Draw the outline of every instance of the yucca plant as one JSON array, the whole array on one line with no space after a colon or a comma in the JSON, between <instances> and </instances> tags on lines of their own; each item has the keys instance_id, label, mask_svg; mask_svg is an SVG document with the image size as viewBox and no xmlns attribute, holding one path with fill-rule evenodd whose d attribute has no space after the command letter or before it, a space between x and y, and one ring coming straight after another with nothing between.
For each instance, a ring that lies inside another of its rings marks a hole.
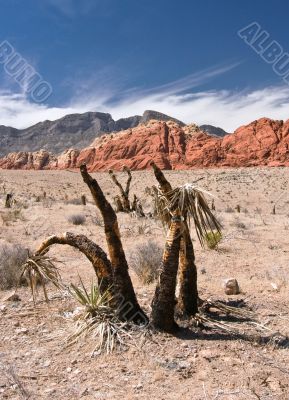
<instances>
[{"instance_id":1,"label":"yucca plant","mask_svg":"<svg viewBox=\"0 0 289 400\"><path fill-rule=\"evenodd\" d=\"M218 247L218 245L220 242L222 238L222 234L220 232L216 231L206 232L205 238L206 244L209 249L214 250Z\"/></svg>"},{"instance_id":2,"label":"yucca plant","mask_svg":"<svg viewBox=\"0 0 289 400\"><path fill-rule=\"evenodd\" d=\"M188 221L189 226L193 220L198 238L202 246L204 247L206 235L210 232L216 231L221 233L221 225L213 213L205 197L205 194L211 196L211 194L199 188L192 184L188 183L184 185L171 190L164 195L162 191L155 187L153 188L155 203L155 211L162 223L166 226L168 226L171 220L171 215L173 211L178 209L183 219Z\"/></svg>"},{"instance_id":3,"label":"yucca plant","mask_svg":"<svg viewBox=\"0 0 289 400\"><path fill-rule=\"evenodd\" d=\"M92 282L90 292L88 291L80 278L80 286L71 285L69 290L74 299L83 306L83 310L79 314L77 320L77 324L75 332L68 337L67 344L69 346L76 343L80 339L89 336L91 338L96 340L96 345L94 348L93 353L96 351L110 353L117 347L125 347L125 338L131 337L128 329L131 324L121 321L118 317L116 310L109 305L112 303L111 292L108 290L101 294L100 287Z\"/></svg>"},{"instance_id":4,"label":"yucca plant","mask_svg":"<svg viewBox=\"0 0 289 400\"><path fill-rule=\"evenodd\" d=\"M30 255L29 252L27 258L21 267L22 271L19 279L19 283L25 278L26 278L31 289L34 305L36 304L37 289L37 285L40 284L43 290L45 299L47 302L49 301L46 288L47 283L52 283L56 288L60 289L64 288L59 271L59 270L55 265L56 260L44 254L40 254Z\"/></svg>"}]
</instances>

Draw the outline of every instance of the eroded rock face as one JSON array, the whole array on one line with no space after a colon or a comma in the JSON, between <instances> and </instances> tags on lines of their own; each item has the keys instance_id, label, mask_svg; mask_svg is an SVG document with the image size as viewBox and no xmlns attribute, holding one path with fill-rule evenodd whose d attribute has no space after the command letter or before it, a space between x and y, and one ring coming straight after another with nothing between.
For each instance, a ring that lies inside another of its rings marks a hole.
<instances>
[{"instance_id":1,"label":"eroded rock face","mask_svg":"<svg viewBox=\"0 0 289 400\"><path fill-rule=\"evenodd\" d=\"M0 157L3 157L12 152L35 152L44 149L54 154L60 155L64 151L69 148L81 149L89 145L97 137L103 134L132 128L145 123L152 119L167 121L171 119L183 126L184 124L180 121L176 120L164 114L154 111L145 111L142 117L138 115L120 119L115 121L110 114L98 112L89 112L81 114L70 114L54 121L43 121L25 129L17 129L0 125Z\"/></svg>"},{"instance_id":2,"label":"eroded rock face","mask_svg":"<svg viewBox=\"0 0 289 400\"><path fill-rule=\"evenodd\" d=\"M25 152L11 153L2 159L0 159L0 168L7 169L33 169L37 170L46 169L53 169L57 168L57 157L50 153L44 150L41 150L37 152Z\"/></svg>"},{"instance_id":3,"label":"eroded rock face","mask_svg":"<svg viewBox=\"0 0 289 400\"><path fill-rule=\"evenodd\" d=\"M285 122L262 118L238 129L232 134L222 137L212 136L202 131L194 124L185 126L174 121L160 121L152 120L144 125L113 134L107 134L95 139L91 146L79 151L71 149L66 151L57 157L46 151L12 153L0 160L0 167L14 169L57 169L76 168L85 162L91 171L106 170L110 169L119 170L125 165L136 171L148 168L153 159L161 169L184 169L208 167L217 167L272 166L289 166L289 120Z\"/></svg>"}]
</instances>

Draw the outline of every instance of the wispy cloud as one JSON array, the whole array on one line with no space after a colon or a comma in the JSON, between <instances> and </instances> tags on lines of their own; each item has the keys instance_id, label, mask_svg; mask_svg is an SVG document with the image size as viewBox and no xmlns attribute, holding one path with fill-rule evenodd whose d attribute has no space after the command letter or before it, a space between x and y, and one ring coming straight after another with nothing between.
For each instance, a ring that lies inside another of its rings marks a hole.
<instances>
[{"instance_id":1,"label":"wispy cloud","mask_svg":"<svg viewBox=\"0 0 289 400\"><path fill-rule=\"evenodd\" d=\"M77 0L44 0L44 3L49 6L53 8L59 12L64 16L68 18L73 18L80 15L85 15L92 11L94 8L98 6L99 2L99 0L87 0L83 1Z\"/></svg>"},{"instance_id":2,"label":"wispy cloud","mask_svg":"<svg viewBox=\"0 0 289 400\"><path fill-rule=\"evenodd\" d=\"M22 128L47 119L53 120L70 113L80 113L88 111L110 112L115 119L143 113L147 109L153 109L170 115L187 123L208 124L219 126L230 132L234 131L239 126L265 116L275 119L289 119L289 89L288 85L280 86L274 86L256 90L245 90L238 92L225 90L205 91L196 90L197 86L212 79L212 78L234 67L232 66L214 68L197 73L170 83L149 89L135 89L123 92L113 92L112 87L108 90L88 90L90 85L83 85L85 96L80 90L67 106L59 107L52 107L32 103L22 94L14 94L10 92L0 92L0 124Z\"/></svg>"}]
</instances>

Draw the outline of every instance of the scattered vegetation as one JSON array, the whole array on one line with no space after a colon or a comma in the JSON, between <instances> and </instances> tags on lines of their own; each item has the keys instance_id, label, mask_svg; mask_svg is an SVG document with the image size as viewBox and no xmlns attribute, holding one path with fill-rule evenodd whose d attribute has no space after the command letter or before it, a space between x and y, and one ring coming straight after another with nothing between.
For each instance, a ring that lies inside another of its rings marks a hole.
<instances>
[{"instance_id":1,"label":"scattered vegetation","mask_svg":"<svg viewBox=\"0 0 289 400\"><path fill-rule=\"evenodd\" d=\"M81 198L76 198L68 199L68 197L66 194L65 198L65 202L66 204L77 205L82 205L83 203Z\"/></svg>"},{"instance_id":2,"label":"scattered vegetation","mask_svg":"<svg viewBox=\"0 0 289 400\"><path fill-rule=\"evenodd\" d=\"M227 208L226 206L225 212L228 213L233 213L234 211L234 209L233 208L228 206Z\"/></svg>"},{"instance_id":3,"label":"scattered vegetation","mask_svg":"<svg viewBox=\"0 0 289 400\"><path fill-rule=\"evenodd\" d=\"M68 222L72 223L74 225L83 225L85 223L86 219L86 217L84 215L80 214L72 214L67 217Z\"/></svg>"},{"instance_id":4,"label":"scattered vegetation","mask_svg":"<svg viewBox=\"0 0 289 400\"><path fill-rule=\"evenodd\" d=\"M149 284L155 281L158 277L161 264L162 260L162 255L163 251L161 247L157 244L151 240L136 245L129 255L129 263L130 267L134 270L140 280L144 284Z\"/></svg>"},{"instance_id":5,"label":"scattered vegetation","mask_svg":"<svg viewBox=\"0 0 289 400\"><path fill-rule=\"evenodd\" d=\"M21 208L16 208L14 209L1 212L1 218L4 225L8 226L10 223L15 222L18 220L24 221L25 219L22 213L22 212Z\"/></svg>"},{"instance_id":6,"label":"scattered vegetation","mask_svg":"<svg viewBox=\"0 0 289 400\"><path fill-rule=\"evenodd\" d=\"M16 287L19 283L20 278L21 274L21 266L27 258L28 250L18 244L12 244L4 241L0 241L0 287L2 290L9 289ZM26 281L22 279L20 283L25 283Z\"/></svg>"}]
</instances>

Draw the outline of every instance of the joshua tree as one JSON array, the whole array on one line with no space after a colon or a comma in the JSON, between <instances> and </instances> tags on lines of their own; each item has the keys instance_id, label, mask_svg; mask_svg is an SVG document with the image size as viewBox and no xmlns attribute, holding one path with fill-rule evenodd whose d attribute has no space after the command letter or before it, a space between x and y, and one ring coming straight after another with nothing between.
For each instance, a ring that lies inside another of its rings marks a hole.
<instances>
[{"instance_id":1,"label":"joshua tree","mask_svg":"<svg viewBox=\"0 0 289 400\"><path fill-rule=\"evenodd\" d=\"M179 267L180 293L178 301L179 308L186 314L194 314L197 310L197 282L196 267L194 261L194 252L189 230L189 222L192 217L201 242L208 229L220 229L220 225L212 215L202 193L196 188L189 185L175 189L171 188L160 169L153 164L155 175L160 185L160 189L154 188L159 214L162 220L166 222L169 227L161 268L159 279L152 304L152 324L157 328L171 333L177 326L174 319L176 282ZM148 318L138 303L128 270L128 266L121 240L116 213L102 191L97 181L90 176L85 165L81 165L80 170L83 180L88 186L94 200L102 215L109 256L96 244L83 235L76 235L72 233L66 233L60 236L52 236L43 242L33 257L44 257L51 245L58 244L73 246L83 253L91 262L100 284L100 289L105 296L108 291L111 297L110 306L116 311L119 319L143 324L148 322Z\"/></svg>"},{"instance_id":2,"label":"joshua tree","mask_svg":"<svg viewBox=\"0 0 289 400\"><path fill-rule=\"evenodd\" d=\"M119 189L120 191L121 197L121 201L119 197L119 201L120 200L122 204L122 208L124 212L130 212L131 210L129 198L130 185L131 183L132 177L130 169L124 165L123 170L123 171L127 172L128 176L128 177L125 190L124 191L123 187L112 170L109 170L109 174L112 180Z\"/></svg>"},{"instance_id":3,"label":"joshua tree","mask_svg":"<svg viewBox=\"0 0 289 400\"><path fill-rule=\"evenodd\" d=\"M122 185L118 180L115 174L112 170L109 170L109 174L112 180L119 189L120 195L115 196L114 200L116 209L116 212L135 212L138 217L144 217L145 215L143 211L142 206L140 201L134 193L134 199L131 205L129 198L130 188L132 177L130 169L126 166L124 166L123 169L128 175L128 177L125 190Z\"/></svg>"},{"instance_id":4,"label":"joshua tree","mask_svg":"<svg viewBox=\"0 0 289 400\"><path fill-rule=\"evenodd\" d=\"M64 244L72 246L84 253L91 262L94 268L103 291L110 290L114 301L114 305L119 311L120 318L132 321L136 323L146 323L148 320L146 315L139 305L134 290L128 271L128 265L122 245L116 214L111 205L107 200L104 195L96 180L90 176L85 165L81 165L80 169L83 180L88 185L96 205L99 209L102 215L110 260L107 258L106 254L100 247L83 235L75 235L71 233L66 233L61 236L52 236L42 243L40 247L37 251L38 256L48 251L49 247L54 244Z\"/></svg>"},{"instance_id":5,"label":"joshua tree","mask_svg":"<svg viewBox=\"0 0 289 400\"><path fill-rule=\"evenodd\" d=\"M195 315L198 310L197 270L195 263L195 259L193 246L189 228L190 219L193 219L196 231L201 244L203 244L203 239L208 231L220 230L221 226L212 213L201 191L192 185L188 184L173 190L171 185L167 180L161 170L152 162L151 164L153 168L155 176L159 184L159 188L154 188L156 211L162 222L170 228L169 238L172 234L171 230L173 229L175 234L179 233L181 238L179 242L174 241L171 236L171 243L176 243L172 251L174 259L177 264L177 271L179 261L179 284L180 290L177 305L180 312L184 315ZM181 223L180 232L175 228L176 220L176 212ZM158 288L155 295L154 304L156 304L155 300L159 297ZM164 255L164 260L170 258L170 255ZM175 299L172 297L171 302ZM161 274L165 272L162 270Z\"/></svg>"}]
</instances>

